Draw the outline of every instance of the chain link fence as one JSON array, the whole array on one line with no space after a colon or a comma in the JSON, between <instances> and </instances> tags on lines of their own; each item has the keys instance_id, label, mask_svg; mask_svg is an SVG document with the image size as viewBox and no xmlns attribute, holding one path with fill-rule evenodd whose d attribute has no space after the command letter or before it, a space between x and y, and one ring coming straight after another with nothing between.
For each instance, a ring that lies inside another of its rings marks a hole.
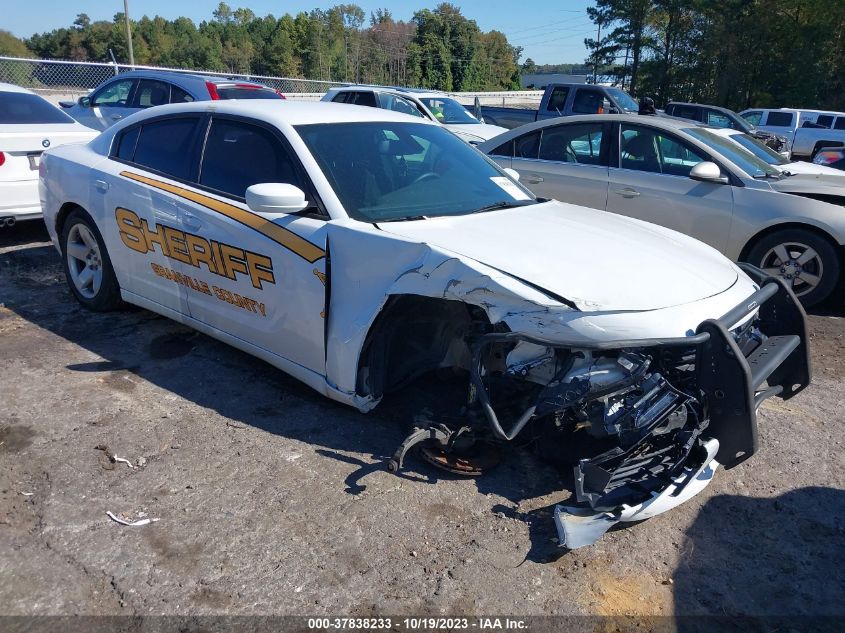
<instances>
[{"instance_id":1,"label":"chain link fence","mask_svg":"<svg viewBox=\"0 0 845 633\"><path fill-rule=\"evenodd\" d=\"M74 100L88 93L110 77L132 70L162 70L261 83L282 92L288 98L306 100L319 100L329 88L348 84L337 82L255 75L235 74L162 67L93 62L84 62L30 59L0 56L0 82L8 82L37 92L53 103L63 100ZM543 91L510 91L506 92L474 92L452 93L462 104L471 105L477 96L483 105L499 105L515 107L537 107Z\"/></svg>"},{"instance_id":2,"label":"chain link fence","mask_svg":"<svg viewBox=\"0 0 845 633\"><path fill-rule=\"evenodd\" d=\"M51 100L62 99L73 99L86 94L107 79L123 72L134 70L162 70L261 83L277 90L289 97L298 98L318 98L331 87L345 84L336 82L252 75L223 73L172 68L92 62L82 62L30 59L0 56L0 82L7 82L35 91Z\"/></svg>"}]
</instances>

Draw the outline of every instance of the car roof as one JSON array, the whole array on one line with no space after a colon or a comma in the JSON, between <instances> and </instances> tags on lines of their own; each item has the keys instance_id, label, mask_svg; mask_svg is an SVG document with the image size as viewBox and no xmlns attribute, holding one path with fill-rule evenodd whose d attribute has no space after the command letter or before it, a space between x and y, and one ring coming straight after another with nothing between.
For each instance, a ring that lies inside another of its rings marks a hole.
<instances>
[{"instance_id":1,"label":"car roof","mask_svg":"<svg viewBox=\"0 0 845 633\"><path fill-rule=\"evenodd\" d=\"M418 88L411 88L392 86L387 86L360 84L352 84L339 87L332 88L331 92L336 93L345 91L370 90L374 92L378 92L396 94L402 96L416 96L421 97L442 96L444 97L449 95L441 91Z\"/></svg>"},{"instance_id":2,"label":"car roof","mask_svg":"<svg viewBox=\"0 0 845 633\"><path fill-rule=\"evenodd\" d=\"M491 149L506 141L531 131L565 123L606 122L611 121L636 124L647 124L661 129L672 130L695 128L709 128L710 126L691 120L665 115L613 114L593 114L576 116L556 117L535 122L512 129L478 145L478 148L485 152L487 147Z\"/></svg>"},{"instance_id":3,"label":"car roof","mask_svg":"<svg viewBox=\"0 0 845 633\"><path fill-rule=\"evenodd\" d=\"M11 92L15 93L36 94L32 91L22 87L9 83L0 82L0 92Z\"/></svg>"},{"instance_id":4,"label":"car roof","mask_svg":"<svg viewBox=\"0 0 845 633\"><path fill-rule=\"evenodd\" d=\"M168 70L151 70L141 69L124 72L114 76L117 78L151 78L164 79L175 82L181 80L185 80L193 82L209 82L216 85L227 84L244 84L267 87L259 82L233 77L224 77L191 72L183 72Z\"/></svg>"},{"instance_id":5,"label":"car roof","mask_svg":"<svg viewBox=\"0 0 845 633\"><path fill-rule=\"evenodd\" d=\"M127 124L145 119L169 114L190 113L215 113L245 116L270 123L280 127L324 123L359 122L389 122L393 121L437 125L429 121L392 111L364 106L323 102L283 100L218 100L164 105L146 110L127 119ZM118 124L121 129L126 126Z\"/></svg>"},{"instance_id":6,"label":"car roof","mask_svg":"<svg viewBox=\"0 0 845 633\"><path fill-rule=\"evenodd\" d=\"M686 102L681 102L673 101L666 105L671 105L690 106L697 107L706 108L714 110L731 114L734 114L734 111L724 107L714 105L698 103Z\"/></svg>"}]
</instances>

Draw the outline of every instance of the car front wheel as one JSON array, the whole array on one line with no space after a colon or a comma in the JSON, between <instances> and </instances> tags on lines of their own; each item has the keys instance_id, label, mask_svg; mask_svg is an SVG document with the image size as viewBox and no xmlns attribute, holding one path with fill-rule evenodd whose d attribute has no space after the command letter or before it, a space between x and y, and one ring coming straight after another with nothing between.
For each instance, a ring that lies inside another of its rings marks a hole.
<instances>
[{"instance_id":1,"label":"car front wheel","mask_svg":"<svg viewBox=\"0 0 845 633\"><path fill-rule=\"evenodd\" d=\"M839 278L840 266L836 250L826 239L810 231L799 229L785 229L766 235L755 244L749 252L746 260L770 275L783 278L804 305L808 307L820 303L829 296L836 286Z\"/></svg>"},{"instance_id":2,"label":"car front wheel","mask_svg":"<svg viewBox=\"0 0 845 633\"><path fill-rule=\"evenodd\" d=\"M102 238L93 220L79 208L70 213L63 226L61 242L64 267L69 287L79 302L85 307L94 311L107 311L115 309L121 305L119 286Z\"/></svg>"}]
</instances>

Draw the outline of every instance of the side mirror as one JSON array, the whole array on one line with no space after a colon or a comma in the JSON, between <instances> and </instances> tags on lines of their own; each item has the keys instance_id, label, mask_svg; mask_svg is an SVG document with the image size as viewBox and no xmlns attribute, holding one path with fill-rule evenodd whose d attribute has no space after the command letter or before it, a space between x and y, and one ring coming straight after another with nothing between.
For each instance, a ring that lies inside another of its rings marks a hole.
<instances>
[{"instance_id":1,"label":"side mirror","mask_svg":"<svg viewBox=\"0 0 845 633\"><path fill-rule=\"evenodd\" d=\"M520 180L520 173L515 170L511 168L504 168L503 171L510 176L513 180L518 181Z\"/></svg>"},{"instance_id":2,"label":"side mirror","mask_svg":"<svg viewBox=\"0 0 845 633\"><path fill-rule=\"evenodd\" d=\"M91 105L91 100L89 96L83 96L78 99L78 101L79 105L83 107L90 107Z\"/></svg>"},{"instance_id":3,"label":"side mirror","mask_svg":"<svg viewBox=\"0 0 845 633\"><path fill-rule=\"evenodd\" d=\"M719 167L714 162L704 161L695 165L691 170L689 174L690 178L697 181L724 184L728 184L728 177L723 175Z\"/></svg>"},{"instance_id":4,"label":"side mirror","mask_svg":"<svg viewBox=\"0 0 845 633\"><path fill-rule=\"evenodd\" d=\"M302 190L293 185L285 183L260 183L248 187L245 194L246 203L251 210L265 218L270 220L307 209L309 205Z\"/></svg>"}]
</instances>

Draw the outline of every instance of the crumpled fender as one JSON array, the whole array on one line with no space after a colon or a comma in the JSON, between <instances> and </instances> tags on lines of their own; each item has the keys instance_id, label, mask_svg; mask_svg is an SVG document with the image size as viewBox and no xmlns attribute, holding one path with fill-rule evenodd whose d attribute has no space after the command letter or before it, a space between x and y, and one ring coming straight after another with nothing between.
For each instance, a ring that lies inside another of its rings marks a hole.
<instances>
[{"instance_id":1,"label":"crumpled fender","mask_svg":"<svg viewBox=\"0 0 845 633\"><path fill-rule=\"evenodd\" d=\"M541 292L506 274L472 260L438 248L383 233L374 227L360 228L343 224L335 226L329 237L332 282L328 316L326 374L329 386L338 391L332 397L345 400L362 411L370 410L378 403L371 398L358 396L355 389L360 354L370 328L390 297L397 295L414 295L461 301L484 309L491 323L505 322L512 330L543 331L542 324L553 322L549 313L558 312L572 313L572 309ZM389 270L380 269L373 262L390 261L395 265ZM332 233L341 231L347 234L333 241Z\"/></svg>"}]
</instances>

